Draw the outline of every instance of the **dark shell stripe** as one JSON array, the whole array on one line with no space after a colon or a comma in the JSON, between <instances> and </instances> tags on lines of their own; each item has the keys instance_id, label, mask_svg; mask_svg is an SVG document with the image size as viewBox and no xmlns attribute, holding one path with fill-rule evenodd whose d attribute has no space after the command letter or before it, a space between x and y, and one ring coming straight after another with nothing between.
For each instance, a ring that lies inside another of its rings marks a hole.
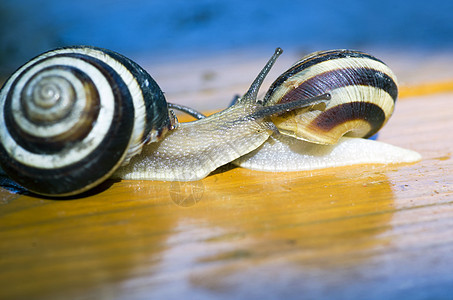
<instances>
[{"instance_id":1,"label":"dark shell stripe","mask_svg":"<svg viewBox=\"0 0 453 300\"><path fill-rule=\"evenodd\" d=\"M307 68L316 64L329 60L341 58L366 58L385 64L383 61L369 54L360 51L352 50L330 50L328 51L318 52L311 55L306 58L302 58L300 61L293 65L292 69L297 69L302 67L301 63L303 62L303 68Z\"/></svg>"},{"instance_id":2,"label":"dark shell stripe","mask_svg":"<svg viewBox=\"0 0 453 300\"><path fill-rule=\"evenodd\" d=\"M265 96L263 101L265 105L270 100L274 90L279 88L287 79L292 77L298 73L320 63L331 60L346 58L363 58L372 60L381 63L385 65L382 61L368 54L362 52L349 50L330 50L332 51L319 52L309 56L310 57L305 58L298 62L285 72L281 75L273 82ZM392 77L386 74L390 78Z\"/></svg>"},{"instance_id":3,"label":"dark shell stripe","mask_svg":"<svg viewBox=\"0 0 453 300\"><path fill-rule=\"evenodd\" d=\"M297 100L297 99L313 97L330 91L334 89L353 85L368 86L374 87L382 90L389 94L395 103L398 93L397 85L394 80L388 75L378 70L368 68L364 68L348 68L336 69L319 74L304 81L296 88L288 92L280 99L279 103L283 103Z\"/></svg>"},{"instance_id":4,"label":"dark shell stripe","mask_svg":"<svg viewBox=\"0 0 453 300\"><path fill-rule=\"evenodd\" d=\"M330 50L332 51L318 52L304 59L304 58L295 64L288 70L283 74L281 76L283 81L304 69L306 69L317 64L327 61L335 59L350 58L365 58L373 60L381 63L385 65L382 61L368 54L359 51L347 50Z\"/></svg>"},{"instance_id":5,"label":"dark shell stripe","mask_svg":"<svg viewBox=\"0 0 453 300\"><path fill-rule=\"evenodd\" d=\"M14 120L11 105L12 101L12 91L7 95L4 108L5 125L15 142L24 149L33 153L44 154L54 154L59 152L78 140L83 140L91 130L92 126L85 126L90 124L86 123L82 126L77 127L80 130L73 130L71 135L66 134L62 136L56 136L51 139L43 139L29 134L16 125ZM72 67L67 67L61 66L60 69L68 71L75 75L78 78L86 82L86 88L92 99L93 108L97 108L89 112L89 116L86 117L93 121L97 118L99 111L99 94L97 90L93 88L94 84L89 77L79 70ZM20 79L19 76L11 86L11 91L15 89L17 82ZM37 64L35 64L23 71L25 73Z\"/></svg>"},{"instance_id":6,"label":"dark shell stripe","mask_svg":"<svg viewBox=\"0 0 453 300\"><path fill-rule=\"evenodd\" d=\"M365 137L373 136L384 124L386 119L386 115L382 108L373 103L360 101L355 101L334 106L325 111L313 120L308 126L317 128L323 131L327 132L338 126L351 121L358 120L366 121L370 126L370 130Z\"/></svg>"},{"instance_id":7,"label":"dark shell stripe","mask_svg":"<svg viewBox=\"0 0 453 300\"><path fill-rule=\"evenodd\" d=\"M116 60L120 62L123 66L127 68L137 82L143 95L146 112L146 120L145 135L142 137L144 142L147 138L148 133L161 130L162 128L170 126L170 120L169 120L167 103L163 94L163 93L158 85L148 73L140 66L131 60L120 54L103 48L103 51Z\"/></svg>"}]
</instances>

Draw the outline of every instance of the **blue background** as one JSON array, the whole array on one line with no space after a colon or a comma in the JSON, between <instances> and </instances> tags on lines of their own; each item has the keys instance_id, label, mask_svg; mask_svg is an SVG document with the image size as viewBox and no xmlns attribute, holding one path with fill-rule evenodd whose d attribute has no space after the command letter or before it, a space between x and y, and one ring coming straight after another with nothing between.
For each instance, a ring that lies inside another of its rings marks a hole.
<instances>
[{"instance_id":1,"label":"blue background","mask_svg":"<svg viewBox=\"0 0 453 300\"><path fill-rule=\"evenodd\" d=\"M81 0L73 1L51 0L0 0L0 75L8 74L31 57L49 49L64 45L87 44L113 49L128 56L143 55L167 58L173 55L186 55L190 57L223 51L266 48L267 52L277 46L308 51L329 48L344 48L367 49L375 47L410 51L453 50L453 1L442 0L420 1L371 0L367 1L343 0L303 1L288 0L268 1L253 1L239 0L223 1L201 0L196 1L182 0L121 0Z\"/></svg>"}]
</instances>

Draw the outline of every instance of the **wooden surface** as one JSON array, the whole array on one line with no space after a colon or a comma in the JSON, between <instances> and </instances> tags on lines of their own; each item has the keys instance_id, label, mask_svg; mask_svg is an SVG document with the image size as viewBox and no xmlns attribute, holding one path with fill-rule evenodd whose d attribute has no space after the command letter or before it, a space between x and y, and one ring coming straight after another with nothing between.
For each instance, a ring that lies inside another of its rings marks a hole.
<instances>
[{"instance_id":1,"label":"wooden surface","mask_svg":"<svg viewBox=\"0 0 453 300\"><path fill-rule=\"evenodd\" d=\"M227 167L199 182L183 183L128 181L106 183L92 195L72 200L48 200L14 192L8 181L4 181L0 193L0 299L343 299L453 299L453 114L453 82L441 82L402 88L396 112L390 122L381 132L379 140L421 152L424 160L413 165L395 166L362 166L324 170L315 172L267 173Z\"/></svg>"}]
</instances>

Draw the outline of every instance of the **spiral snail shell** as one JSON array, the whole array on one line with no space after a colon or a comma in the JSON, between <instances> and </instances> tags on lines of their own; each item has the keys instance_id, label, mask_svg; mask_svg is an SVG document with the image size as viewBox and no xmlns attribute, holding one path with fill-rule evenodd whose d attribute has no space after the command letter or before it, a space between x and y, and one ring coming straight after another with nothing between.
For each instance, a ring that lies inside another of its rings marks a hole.
<instances>
[{"instance_id":1,"label":"spiral snail shell","mask_svg":"<svg viewBox=\"0 0 453 300\"><path fill-rule=\"evenodd\" d=\"M282 134L288 135L314 143L327 144L335 144L344 135L355 137L369 137L375 134L388 120L393 112L398 93L396 77L389 67L380 60L366 53L350 50L331 50L316 52L305 57L296 63L273 82L264 98L264 105L273 105L277 103L284 103L325 93L330 93L332 97L325 110L296 110L280 116L273 116L272 120Z\"/></svg>"},{"instance_id":2,"label":"spiral snail shell","mask_svg":"<svg viewBox=\"0 0 453 300\"><path fill-rule=\"evenodd\" d=\"M16 71L6 82L0 92L0 121L3 125L0 130L0 156L2 169L13 179L31 191L45 195L70 195L83 192L100 183L108 177L121 165L126 163L139 152L143 144L157 141L169 130L174 129L175 121L168 110L166 101L162 92L150 75L134 62L119 54L109 50L86 46L62 48L47 52L31 60Z\"/></svg>"}]
</instances>

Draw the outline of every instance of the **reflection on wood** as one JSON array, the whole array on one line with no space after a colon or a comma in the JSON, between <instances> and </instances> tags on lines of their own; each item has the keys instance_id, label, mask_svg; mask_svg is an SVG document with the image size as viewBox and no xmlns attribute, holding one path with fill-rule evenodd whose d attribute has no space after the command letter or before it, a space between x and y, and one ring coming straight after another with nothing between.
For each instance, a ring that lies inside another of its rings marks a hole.
<instances>
[{"instance_id":1,"label":"reflection on wood","mask_svg":"<svg viewBox=\"0 0 453 300\"><path fill-rule=\"evenodd\" d=\"M401 100L394 116L379 137L383 141L420 152L424 158L421 163L405 166L358 166L306 172L280 173L257 172L228 166L201 181L184 183L132 181L108 182L94 194L75 200L57 201L16 194L5 188L0 190L0 299L53 299L66 298L121 299L178 299L182 297L208 299L215 297L223 299L244 298L368 299L433 298L445 298L452 293L453 274L450 269L453 259L453 174L452 170L453 128L451 94Z\"/></svg>"}]
</instances>

